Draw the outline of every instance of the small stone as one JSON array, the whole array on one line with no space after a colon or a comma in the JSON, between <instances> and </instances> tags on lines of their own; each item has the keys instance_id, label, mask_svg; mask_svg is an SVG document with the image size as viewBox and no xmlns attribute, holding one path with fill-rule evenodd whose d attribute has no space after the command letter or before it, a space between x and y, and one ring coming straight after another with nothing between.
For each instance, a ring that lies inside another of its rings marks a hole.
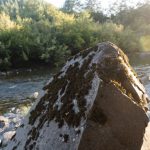
<instances>
[{"instance_id":1,"label":"small stone","mask_svg":"<svg viewBox=\"0 0 150 150\"><path fill-rule=\"evenodd\" d=\"M8 124L9 120L3 116L0 116L0 132L2 132L7 125L8 127Z\"/></svg>"},{"instance_id":2,"label":"small stone","mask_svg":"<svg viewBox=\"0 0 150 150\"><path fill-rule=\"evenodd\" d=\"M34 92L30 97L32 99L37 99L39 95L39 93L38 92Z\"/></svg>"},{"instance_id":3,"label":"small stone","mask_svg":"<svg viewBox=\"0 0 150 150\"><path fill-rule=\"evenodd\" d=\"M11 108L10 112L14 112L16 108L14 107L12 108Z\"/></svg>"},{"instance_id":4,"label":"small stone","mask_svg":"<svg viewBox=\"0 0 150 150\"><path fill-rule=\"evenodd\" d=\"M5 126L5 122L4 121L0 121L0 128L3 128Z\"/></svg>"},{"instance_id":5,"label":"small stone","mask_svg":"<svg viewBox=\"0 0 150 150\"><path fill-rule=\"evenodd\" d=\"M9 132L5 132L3 135L3 137L2 144L5 145L6 145L11 138L15 135L16 131L7 131Z\"/></svg>"},{"instance_id":6,"label":"small stone","mask_svg":"<svg viewBox=\"0 0 150 150\"><path fill-rule=\"evenodd\" d=\"M75 142L75 138L74 137L72 141Z\"/></svg>"},{"instance_id":7,"label":"small stone","mask_svg":"<svg viewBox=\"0 0 150 150\"><path fill-rule=\"evenodd\" d=\"M0 116L0 121L8 122L8 118L4 117L5 116Z\"/></svg>"}]
</instances>

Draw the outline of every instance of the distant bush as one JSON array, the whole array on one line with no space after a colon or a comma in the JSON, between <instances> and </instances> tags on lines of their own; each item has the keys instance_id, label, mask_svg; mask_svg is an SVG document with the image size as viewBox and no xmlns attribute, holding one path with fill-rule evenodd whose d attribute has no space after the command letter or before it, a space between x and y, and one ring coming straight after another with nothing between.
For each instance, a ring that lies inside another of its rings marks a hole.
<instances>
[{"instance_id":1,"label":"distant bush","mask_svg":"<svg viewBox=\"0 0 150 150\"><path fill-rule=\"evenodd\" d=\"M140 40L141 43L144 51L150 51L150 35L145 35L147 36L142 36Z\"/></svg>"},{"instance_id":2,"label":"distant bush","mask_svg":"<svg viewBox=\"0 0 150 150\"><path fill-rule=\"evenodd\" d=\"M67 14L44 2L40 0L32 0L34 1L26 0L15 0L15 4L12 0L7 0L7 4L5 0L1 0L0 5L0 66L0 70L6 70L10 67L22 67L28 64L37 63L47 63L54 66L58 66L65 62L66 58L71 55L73 55L84 49L92 46L100 42L110 41L116 44L121 47L124 51L133 53L132 52L141 50L140 40L134 31L119 24L114 23L110 21L108 23L107 17L104 16L98 17L98 14L94 14L95 18L91 18L91 13L87 11L83 11L79 13L75 14ZM100 21L101 17L104 20ZM95 21L98 19L97 23Z\"/></svg>"}]
</instances>

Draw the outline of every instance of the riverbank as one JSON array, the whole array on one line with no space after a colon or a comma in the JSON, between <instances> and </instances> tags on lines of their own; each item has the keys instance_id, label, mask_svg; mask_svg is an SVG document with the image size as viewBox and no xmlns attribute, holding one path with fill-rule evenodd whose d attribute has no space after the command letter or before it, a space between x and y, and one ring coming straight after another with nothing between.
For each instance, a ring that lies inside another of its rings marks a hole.
<instances>
[{"instance_id":1,"label":"riverbank","mask_svg":"<svg viewBox=\"0 0 150 150\"><path fill-rule=\"evenodd\" d=\"M23 106L19 108L18 107L14 107L9 110L9 112L5 113L2 115L0 115L0 147L2 148L6 146L8 141L15 135L16 131L16 129L20 126L21 126L22 123L24 118L27 114L29 111L32 104L31 103L26 106L21 105Z\"/></svg>"},{"instance_id":2,"label":"riverbank","mask_svg":"<svg viewBox=\"0 0 150 150\"><path fill-rule=\"evenodd\" d=\"M16 131L17 128L21 126L25 117L28 113L33 104L35 103L37 99L41 97L38 92L35 92L27 99L23 101L20 101L20 103L17 102L17 99L15 104L14 101L8 102L7 101L8 105L7 109L6 107L6 102L4 103L5 109L1 108L2 105L1 104L2 102L0 101L0 134L0 149L5 147L10 139L15 135Z\"/></svg>"},{"instance_id":3,"label":"riverbank","mask_svg":"<svg viewBox=\"0 0 150 150\"><path fill-rule=\"evenodd\" d=\"M46 73L51 72L49 73L53 72L57 72L61 67L62 66L58 67L55 67L45 63L46 64L38 63L40 64L36 63L37 64L33 63L32 63L32 64L19 67L20 68L9 68L9 69L4 71L0 70L0 80L3 77L15 76L28 74L28 75L37 74L37 75L42 73L39 73L44 71ZM130 64L134 66L137 66L137 64L143 65L148 64L150 64L150 52L148 51L146 52L135 52L134 54L132 53L127 53L127 55L129 58ZM138 63L137 61L138 59Z\"/></svg>"},{"instance_id":4,"label":"riverbank","mask_svg":"<svg viewBox=\"0 0 150 150\"><path fill-rule=\"evenodd\" d=\"M11 68L5 71L0 70L0 79L4 78L2 77L7 77L5 78L9 77L22 76L23 74L23 76L27 75L25 76L39 75L43 73L43 75L46 74L55 72L60 69L58 68L60 67L54 67L47 65L33 65L31 66L25 67L15 68Z\"/></svg>"}]
</instances>

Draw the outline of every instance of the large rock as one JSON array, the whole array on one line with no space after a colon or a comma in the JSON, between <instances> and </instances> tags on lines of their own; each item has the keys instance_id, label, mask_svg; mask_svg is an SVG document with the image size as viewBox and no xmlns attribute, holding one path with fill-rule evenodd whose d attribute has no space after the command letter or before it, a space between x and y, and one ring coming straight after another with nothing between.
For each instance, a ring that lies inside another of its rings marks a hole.
<instances>
[{"instance_id":1,"label":"large rock","mask_svg":"<svg viewBox=\"0 0 150 150\"><path fill-rule=\"evenodd\" d=\"M145 93L145 90L143 86L137 78L136 75L130 66L127 58L123 52L117 47L111 43L108 42L99 44L94 47L81 52L69 60L59 73L54 76L44 88L45 94L32 108L24 123L17 131L18 132L5 149L12 150L33 150L31 149L40 150L108 150L137 150L149 148L150 146L144 137L148 137L146 132L145 136L145 130L148 124L148 118L146 114L148 97Z\"/></svg>"}]
</instances>

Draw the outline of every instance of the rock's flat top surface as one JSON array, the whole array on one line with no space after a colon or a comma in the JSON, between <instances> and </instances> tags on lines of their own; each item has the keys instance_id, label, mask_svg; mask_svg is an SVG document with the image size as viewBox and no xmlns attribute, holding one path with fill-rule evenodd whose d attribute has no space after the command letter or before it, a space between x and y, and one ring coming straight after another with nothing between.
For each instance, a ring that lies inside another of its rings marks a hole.
<instances>
[{"instance_id":1,"label":"rock's flat top surface","mask_svg":"<svg viewBox=\"0 0 150 150\"><path fill-rule=\"evenodd\" d=\"M60 72L50 79L49 83L44 87L45 95L40 99L37 102L32 108L24 123L17 131L16 135L5 149L10 150L36 149L43 150L77 150L75 149L90 150L92 149L97 150L114 150L118 149L123 150L140 150L142 146L145 129L148 123L148 119L146 115L148 97L143 86L137 78L136 75L130 66L127 58L123 52L116 46L109 42L98 44L94 47L81 52L70 59L61 70Z\"/></svg>"}]
</instances>

